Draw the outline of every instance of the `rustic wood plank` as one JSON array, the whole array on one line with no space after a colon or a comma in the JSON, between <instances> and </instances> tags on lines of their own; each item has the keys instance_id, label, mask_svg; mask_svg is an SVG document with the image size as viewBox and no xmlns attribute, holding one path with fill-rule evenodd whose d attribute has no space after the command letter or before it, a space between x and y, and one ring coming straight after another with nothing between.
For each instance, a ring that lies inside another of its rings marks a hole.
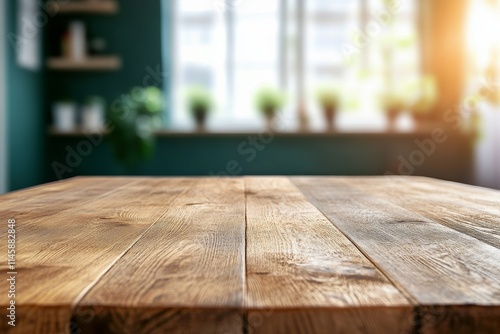
<instances>
[{"instance_id":1,"label":"rustic wood plank","mask_svg":"<svg viewBox=\"0 0 500 334\"><path fill-rule=\"evenodd\" d=\"M413 212L404 209L380 198L369 194L364 190L349 186L349 179L333 178L294 178L293 181L316 206L402 289L406 290L423 306L420 310L418 329L430 333L446 328L448 333L469 333L468 329L473 328L475 332L492 333L500 329L500 317L492 318L490 314L500 314L500 250L477 239L441 225ZM435 307L443 309L444 316L439 317L440 322L427 321L436 311ZM403 181L400 186L406 186Z\"/></svg>"},{"instance_id":2,"label":"rustic wood plank","mask_svg":"<svg viewBox=\"0 0 500 334\"><path fill-rule=\"evenodd\" d=\"M412 305L356 247L316 209L287 178L247 178L247 288L245 305L247 309L247 328L253 333L398 333L411 330Z\"/></svg>"},{"instance_id":3,"label":"rustic wood plank","mask_svg":"<svg viewBox=\"0 0 500 334\"><path fill-rule=\"evenodd\" d=\"M423 178L410 178L404 179L404 185L391 179L372 178L353 178L349 180L351 185L377 196L408 210L430 219L443 225L474 237L500 249L500 192L486 189L459 185L448 182Z\"/></svg>"},{"instance_id":4,"label":"rustic wood plank","mask_svg":"<svg viewBox=\"0 0 500 334\"><path fill-rule=\"evenodd\" d=\"M82 204L82 201L94 200L96 197L105 195L108 192L113 191L118 188L137 181L136 179L128 178L114 178L88 177L86 178L75 178L26 189L3 195L0 195L0 201L2 212L10 211L13 214L21 214L28 209L31 211L37 210L40 215L49 215L53 212L61 211Z\"/></svg>"},{"instance_id":5,"label":"rustic wood plank","mask_svg":"<svg viewBox=\"0 0 500 334\"><path fill-rule=\"evenodd\" d=\"M0 196L0 219L18 218L18 327L11 328L0 322L0 333L64 333L74 315L73 331L132 333L166 332L251 333L351 333L362 332L377 333L491 333L500 332L500 297L498 240L499 192L422 178L336 178L292 178L306 196L285 178L247 178L246 211L243 179L198 179L79 178ZM245 276L245 212L248 218L248 280ZM1 290L0 307L7 307L7 292ZM0 227L0 240L6 240L5 229ZM0 254L6 254L5 243L0 243ZM0 270L8 271L3 262Z\"/></svg>"},{"instance_id":6,"label":"rustic wood plank","mask_svg":"<svg viewBox=\"0 0 500 334\"><path fill-rule=\"evenodd\" d=\"M199 179L194 186L176 200L171 207L89 292L83 299L75 311L75 317L83 333L107 332L117 333L241 333L243 328L242 319L243 295L245 283L245 203L243 178Z\"/></svg>"},{"instance_id":7,"label":"rustic wood plank","mask_svg":"<svg viewBox=\"0 0 500 334\"><path fill-rule=\"evenodd\" d=\"M73 307L79 299L122 254L162 215L175 198L187 188L192 181L185 179L165 180L143 179L108 193L108 195L82 204L48 217L38 218L38 212L31 215L24 215L22 219L17 219L17 247L16 251L17 273L17 289L16 300L18 321L16 327L9 327L5 321L0 322L0 333L65 333L69 327ZM0 296L0 307L7 307L8 299L3 287ZM6 246L4 242L0 246L0 254L7 254ZM6 263L1 263L0 271L7 272ZM5 230L2 223L2 240L5 240ZM78 191L70 188L69 192Z\"/></svg>"},{"instance_id":8,"label":"rustic wood plank","mask_svg":"<svg viewBox=\"0 0 500 334\"><path fill-rule=\"evenodd\" d=\"M94 183L85 178L75 178L70 179L62 180L36 186L15 191L0 195L0 199L2 204L2 207L5 208L12 206L19 205L21 201L31 201L42 198L62 192L72 188L75 186L84 186Z\"/></svg>"}]
</instances>

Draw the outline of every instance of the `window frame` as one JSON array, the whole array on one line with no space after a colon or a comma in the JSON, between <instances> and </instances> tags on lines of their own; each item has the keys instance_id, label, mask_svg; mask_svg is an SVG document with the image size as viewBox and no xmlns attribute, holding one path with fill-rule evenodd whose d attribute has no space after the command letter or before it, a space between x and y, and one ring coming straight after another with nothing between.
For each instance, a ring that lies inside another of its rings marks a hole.
<instances>
[{"instance_id":1,"label":"window frame","mask_svg":"<svg viewBox=\"0 0 500 334\"><path fill-rule=\"evenodd\" d=\"M306 52L307 38L306 24L307 18L307 0L277 0L279 8L277 15L279 20L278 63L276 70L280 89L287 91L293 86L297 92L296 101L291 101L289 107L293 115L298 115L299 109L303 106L307 106L308 95L306 91L307 79L307 69L308 65ZM236 65L235 54L235 10L222 9L224 22L226 30L226 55L227 59L225 67L227 104L222 113L225 117L230 118L235 109L234 94ZM179 72L178 35L179 17L178 4L179 0L170 0L171 31L171 57L170 61L172 77L170 84L169 92L171 97L170 103L171 111L179 105L179 101L175 102L179 98L178 83ZM364 27L373 19L370 12L369 0L357 0L359 7L359 27ZM288 26L291 21L289 7L293 1L296 11L294 20L297 41L294 50L287 45ZM288 61L292 53L296 60L296 67L295 80L291 80L287 70ZM361 69L367 69L368 61L372 47L368 46L361 51L362 62ZM420 13L417 0L413 0L415 8L415 30L417 34L417 41L421 42L419 38L420 33L418 24ZM418 44L419 59L417 61L418 72L421 73L421 51L422 45ZM219 5L224 4L232 5L233 0L220 0ZM172 114L168 118L172 121ZM177 124L170 124L177 127Z\"/></svg>"}]
</instances>

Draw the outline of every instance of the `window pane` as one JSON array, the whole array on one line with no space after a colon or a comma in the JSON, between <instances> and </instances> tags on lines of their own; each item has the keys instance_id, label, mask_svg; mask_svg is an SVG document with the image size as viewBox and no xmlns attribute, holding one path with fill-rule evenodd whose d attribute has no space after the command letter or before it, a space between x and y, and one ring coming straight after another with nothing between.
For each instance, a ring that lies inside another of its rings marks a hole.
<instances>
[{"instance_id":1,"label":"window pane","mask_svg":"<svg viewBox=\"0 0 500 334\"><path fill-rule=\"evenodd\" d=\"M240 6L236 7L234 13L234 87L231 98L233 110L232 119L243 120L247 122L254 120L254 124L258 124L260 120L260 114L255 110L254 103L255 93L263 86L270 85L278 87L279 83L279 11L279 0L274 0L243 1Z\"/></svg>"},{"instance_id":2,"label":"window pane","mask_svg":"<svg viewBox=\"0 0 500 334\"><path fill-rule=\"evenodd\" d=\"M209 90L218 101L224 101L226 80L225 76L218 73L225 73L226 53L226 35L224 21L220 13L220 8L214 6L214 2L209 0L185 0L176 2L177 11L174 20L175 41L174 74L172 92L172 120L175 125L185 125L190 123L190 116L186 109L185 96L186 91L190 86L200 85ZM217 107L226 108L218 103Z\"/></svg>"},{"instance_id":3,"label":"window pane","mask_svg":"<svg viewBox=\"0 0 500 334\"><path fill-rule=\"evenodd\" d=\"M254 107L254 96L256 91L264 85L275 84L277 83L277 78L275 66L259 67L250 67L238 66L235 72L235 88L234 111L238 110L234 114L234 118L239 119L244 119L248 120L255 119L259 116L258 112Z\"/></svg>"},{"instance_id":4,"label":"window pane","mask_svg":"<svg viewBox=\"0 0 500 334\"><path fill-rule=\"evenodd\" d=\"M174 121L188 123L189 116L185 109L181 91L192 84L202 85L211 91L217 101L218 112L211 117L214 123L231 123L239 120L246 124L260 124L260 116L254 109L254 95L259 88L269 85L280 86L287 91L289 103L285 111L295 113L297 109L297 98L303 90L307 98L307 109L314 127L323 126L322 114L315 99L315 90L324 85L336 85L342 88L342 108L353 112L341 114L341 124L366 124L377 127L383 120L378 101L380 91L419 78L419 58L415 0L402 1L397 9L392 12L385 8L385 0L200 0L178 0L175 21L176 40L174 60L175 64L174 83ZM301 34L304 38L304 47L300 50L297 43ZM301 2L304 6L304 13L297 13ZM303 59L303 74L299 62Z\"/></svg>"},{"instance_id":5,"label":"window pane","mask_svg":"<svg viewBox=\"0 0 500 334\"><path fill-rule=\"evenodd\" d=\"M276 17L263 18L257 17L250 17L241 15L237 15L235 21L235 61L240 64L248 63L255 64L277 65L278 61L278 44L279 40L278 31L279 26ZM274 73L277 70L273 68Z\"/></svg>"},{"instance_id":6,"label":"window pane","mask_svg":"<svg viewBox=\"0 0 500 334\"><path fill-rule=\"evenodd\" d=\"M381 128L384 124L384 116L380 111L380 94L394 83L394 87L417 79L419 71L419 58L417 45L418 39L416 33L416 2L412 0L400 2L400 6L395 10L386 7L384 0L346 1L312 0L307 2L306 41L306 87L309 98L308 107L314 124L319 127L324 123L322 114L314 95L319 86L339 86L343 100L340 108L350 112L340 114L340 126Z\"/></svg>"},{"instance_id":7,"label":"window pane","mask_svg":"<svg viewBox=\"0 0 500 334\"><path fill-rule=\"evenodd\" d=\"M178 11L183 15L195 13L203 12L207 13L212 11L217 8L218 5L223 3L223 1L211 0L181 0L176 3Z\"/></svg>"}]
</instances>

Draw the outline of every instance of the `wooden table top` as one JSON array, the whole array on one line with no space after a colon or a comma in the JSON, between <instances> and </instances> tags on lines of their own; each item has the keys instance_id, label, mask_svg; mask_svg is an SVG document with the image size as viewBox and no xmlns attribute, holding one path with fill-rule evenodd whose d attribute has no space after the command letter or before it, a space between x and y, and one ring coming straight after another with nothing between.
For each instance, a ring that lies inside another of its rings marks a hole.
<instances>
[{"instance_id":1,"label":"wooden table top","mask_svg":"<svg viewBox=\"0 0 500 334\"><path fill-rule=\"evenodd\" d=\"M70 328L75 333L381 333L500 333L500 192L448 182L416 177L289 177L193 178L112 178L92 177L71 179L0 196L0 245L2 281L10 277L7 273L15 270L15 298L8 296L8 284L1 284L0 305L4 312L15 299L15 327L8 324L9 318L2 315L0 322L0 333L68 333ZM15 268L9 268L7 260L8 219L15 219Z\"/></svg>"}]
</instances>

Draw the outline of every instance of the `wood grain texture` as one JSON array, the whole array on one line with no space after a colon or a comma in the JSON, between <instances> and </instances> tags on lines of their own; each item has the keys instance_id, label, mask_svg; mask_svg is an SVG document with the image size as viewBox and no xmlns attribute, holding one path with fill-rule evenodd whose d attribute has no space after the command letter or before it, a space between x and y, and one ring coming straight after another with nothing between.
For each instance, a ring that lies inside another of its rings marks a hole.
<instances>
[{"instance_id":1,"label":"wood grain texture","mask_svg":"<svg viewBox=\"0 0 500 334\"><path fill-rule=\"evenodd\" d=\"M287 178L247 178L247 289L246 293L247 323L253 333L398 333L411 330L412 306L407 300L358 249L313 206ZM273 312L260 323L252 320L256 311L269 309Z\"/></svg>"},{"instance_id":2,"label":"wood grain texture","mask_svg":"<svg viewBox=\"0 0 500 334\"><path fill-rule=\"evenodd\" d=\"M111 0L101 0L97 1L91 0L85 0L71 1L61 2L56 0L52 0L47 4L47 8L54 11L54 14L84 14L82 13L91 14L116 14L119 9L119 5L117 1Z\"/></svg>"},{"instance_id":3,"label":"wood grain texture","mask_svg":"<svg viewBox=\"0 0 500 334\"><path fill-rule=\"evenodd\" d=\"M421 177L413 178L403 178L399 180L392 178L352 178L348 180L350 185L420 215L443 225L474 237L500 249L500 193L496 191L463 185Z\"/></svg>"},{"instance_id":4,"label":"wood grain texture","mask_svg":"<svg viewBox=\"0 0 500 334\"><path fill-rule=\"evenodd\" d=\"M75 60L62 57L52 57L47 60L47 67L52 70L65 71L114 71L120 69L122 65L122 59L118 56L111 55L109 56L94 56L88 57L82 60Z\"/></svg>"},{"instance_id":5,"label":"wood grain texture","mask_svg":"<svg viewBox=\"0 0 500 334\"><path fill-rule=\"evenodd\" d=\"M0 240L6 240L6 220L16 218L17 258L17 325L14 329L1 320L0 333L104 333L385 333L464 333L500 333L500 192L418 177L308 177L182 178L113 178L94 177L71 179L0 196ZM6 285L0 288L0 307L5 309L8 303ZM0 254L7 254L6 242L0 242ZM0 271L7 273L6 262L0 262Z\"/></svg>"},{"instance_id":6,"label":"wood grain texture","mask_svg":"<svg viewBox=\"0 0 500 334\"><path fill-rule=\"evenodd\" d=\"M473 323L477 332L493 332L500 329L500 317L493 321L484 321L481 315L483 311L487 313L493 307L500 311L500 250L477 239L444 226L420 215L402 208L350 185L348 179L334 178L293 178L294 182L319 209L345 234L402 289L408 292L420 305L445 306L457 306L446 310L454 313L440 318L450 320L439 326L453 328L464 328ZM429 332L435 331L435 326L425 321L428 317L425 306L422 310L420 327ZM460 314L463 310L467 310L472 304L476 308L476 317L474 322ZM366 179L364 187L370 187Z\"/></svg>"},{"instance_id":7,"label":"wood grain texture","mask_svg":"<svg viewBox=\"0 0 500 334\"><path fill-rule=\"evenodd\" d=\"M124 178L112 178L90 177L88 178L74 178L70 180L56 182L41 186L15 192L5 195L0 198L0 219L5 220L14 217L27 223L33 222L30 217L35 217L41 219L84 204L88 202L97 200L116 190L129 184L138 182L138 179Z\"/></svg>"},{"instance_id":8,"label":"wood grain texture","mask_svg":"<svg viewBox=\"0 0 500 334\"><path fill-rule=\"evenodd\" d=\"M116 264L83 299L76 311L75 316L83 333L109 332L117 333L241 333L243 328L242 314L245 279L245 200L243 179L211 179L198 179L194 186L179 197L158 221ZM86 319L79 314L91 313L92 317Z\"/></svg>"},{"instance_id":9,"label":"wood grain texture","mask_svg":"<svg viewBox=\"0 0 500 334\"><path fill-rule=\"evenodd\" d=\"M65 333L69 326L73 308L82 294L96 282L99 278L140 236L157 219L163 214L170 204L192 181L184 179L174 180L169 182L153 179L134 180L128 187L115 189L106 195L50 216L39 218L36 211L30 216L26 213L21 219L16 216L16 232L17 292L16 297L18 324L14 327L7 326L5 321L0 322L0 333ZM5 308L8 302L4 285L0 294L0 307ZM1 254L7 254L6 244L2 243L0 250ZM0 271L7 272L6 262L0 264ZM70 180L65 182L79 184L79 181ZM6 230L2 227L2 239ZM28 204L24 210L30 212ZM71 192L78 189L70 187Z\"/></svg>"}]
</instances>

